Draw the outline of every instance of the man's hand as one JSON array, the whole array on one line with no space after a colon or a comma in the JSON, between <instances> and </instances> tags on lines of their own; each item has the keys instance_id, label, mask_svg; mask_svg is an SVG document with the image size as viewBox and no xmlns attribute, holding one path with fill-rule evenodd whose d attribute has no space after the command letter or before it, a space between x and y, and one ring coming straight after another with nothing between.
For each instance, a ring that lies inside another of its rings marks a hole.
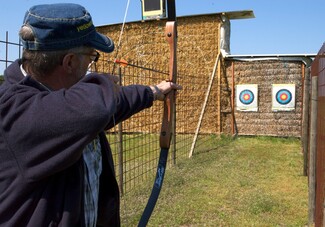
<instances>
[{"instance_id":1,"label":"man's hand","mask_svg":"<svg viewBox=\"0 0 325 227\"><path fill-rule=\"evenodd\" d=\"M150 87L152 90L156 101L157 100L164 101L165 97L165 95L169 93L172 90L181 90L182 88L182 86L172 82L166 81L162 81L162 82L156 85Z\"/></svg>"}]
</instances>

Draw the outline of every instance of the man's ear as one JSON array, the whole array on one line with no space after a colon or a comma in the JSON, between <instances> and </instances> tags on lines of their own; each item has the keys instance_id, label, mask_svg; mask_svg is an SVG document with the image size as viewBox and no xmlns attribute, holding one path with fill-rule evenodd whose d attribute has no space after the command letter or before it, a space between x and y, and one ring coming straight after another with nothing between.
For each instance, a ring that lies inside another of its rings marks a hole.
<instances>
[{"instance_id":1,"label":"man's ear","mask_svg":"<svg viewBox=\"0 0 325 227\"><path fill-rule=\"evenodd\" d=\"M62 61L62 66L67 73L71 74L73 72L76 59L75 58L77 57L76 54L72 53L69 53L65 55Z\"/></svg>"}]
</instances>

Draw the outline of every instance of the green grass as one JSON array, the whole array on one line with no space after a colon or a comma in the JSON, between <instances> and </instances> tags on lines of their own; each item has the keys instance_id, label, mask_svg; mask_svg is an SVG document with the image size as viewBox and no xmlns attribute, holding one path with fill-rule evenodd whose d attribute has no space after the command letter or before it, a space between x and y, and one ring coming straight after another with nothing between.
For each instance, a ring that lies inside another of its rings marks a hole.
<instances>
[{"instance_id":1,"label":"green grass","mask_svg":"<svg viewBox=\"0 0 325 227\"><path fill-rule=\"evenodd\" d=\"M263 226L306 226L308 211L308 201L307 178L302 175L303 160L299 140L291 138L287 139L263 137L240 137L235 140L227 137L213 140L212 145L215 149L196 151L191 159L181 159L176 166L167 169L164 184L158 201L148 226ZM127 194L123 197L121 205L122 221L123 226L136 226L150 193L152 181L142 187Z\"/></svg>"}]
</instances>

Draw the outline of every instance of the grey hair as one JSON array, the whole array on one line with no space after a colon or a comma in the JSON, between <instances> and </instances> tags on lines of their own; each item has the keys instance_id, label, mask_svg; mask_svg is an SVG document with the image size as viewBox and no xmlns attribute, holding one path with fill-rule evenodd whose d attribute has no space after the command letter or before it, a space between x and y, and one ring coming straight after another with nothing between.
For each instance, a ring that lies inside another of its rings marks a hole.
<instances>
[{"instance_id":1,"label":"grey hair","mask_svg":"<svg viewBox=\"0 0 325 227\"><path fill-rule=\"evenodd\" d=\"M36 77L42 77L46 76L49 72L53 71L57 66L62 65L63 58L69 53L78 53L88 51L91 47L82 46L64 50L42 51L38 51L23 49L22 59L23 67L27 73ZM31 41L35 40L33 32L31 28L25 25L20 29L19 34L20 38L24 40Z\"/></svg>"}]
</instances>

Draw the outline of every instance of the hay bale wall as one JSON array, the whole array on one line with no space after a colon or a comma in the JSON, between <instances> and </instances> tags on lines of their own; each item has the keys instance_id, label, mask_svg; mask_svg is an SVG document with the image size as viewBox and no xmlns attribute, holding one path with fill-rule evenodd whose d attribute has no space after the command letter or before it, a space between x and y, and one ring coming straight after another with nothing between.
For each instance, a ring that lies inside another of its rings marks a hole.
<instances>
[{"instance_id":1,"label":"hay bale wall","mask_svg":"<svg viewBox=\"0 0 325 227\"><path fill-rule=\"evenodd\" d=\"M234 61L234 70L235 84L258 84L258 112L243 112L235 111L235 117L238 129L240 135L263 135L300 137L301 126L302 92L302 62L275 61L256 61L250 62ZM177 50L178 74L178 83L182 84L184 88L179 94L177 100L177 133L194 133L196 129L211 75L219 50L220 14L211 14L178 18L178 46ZM152 67L168 73L169 55L169 47L165 39L165 20L157 20L159 21L133 22L125 25L120 48L117 55L117 59L124 59L132 63L136 62L143 66ZM231 105L232 81L232 60L222 59L211 90L201 126L200 133L221 133L232 134L232 109ZM288 112L272 112L271 85L285 83L294 83L296 87L296 106L294 111ZM155 104L150 115L141 113L128 124L133 126L128 131L159 132L160 128L161 105ZM153 84L167 78L167 75L135 69L128 69L123 72L123 84ZM97 27L100 32L112 37L117 46L122 24ZM110 72L106 60L113 61L116 55L116 50L111 55L104 55L105 62L97 64L99 71ZM155 126L145 127L142 122L156 122ZM136 125L143 125L142 129L137 129Z\"/></svg>"},{"instance_id":2,"label":"hay bale wall","mask_svg":"<svg viewBox=\"0 0 325 227\"><path fill-rule=\"evenodd\" d=\"M218 13L213 15L209 15L185 17L181 17L177 19L178 31L177 62L178 68L178 76L177 80L183 87L177 98L177 131L180 133L194 133L196 128L204 98L215 61L219 52L219 38L220 16ZM147 67L152 67L168 73L169 57L169 47L164 35L166 20L160 20L158 21L132 22L125 25L124 32L122 38L122 43L118 52L118 59L124 59L132 63L136 62L140 65ZM218 119L218 111L216 111L217 101L217 88L215 85L211 92L210 98L208 103L200 132L207 133L219 133L220 123L215 119ZM168 78L168 76L157 73L134 69L130 70L124 70L123 84L152 84ZM154 112L153 117L159 116L159 120L155 119L149 119L146 115L141 113L138 122L157 122L157 125L150 129L146 128L141 130L148 131L160 131L161 104L153 108ZM117 45L122 24L102 26L97 28L100 32L112 37ZM105 62L96 66L100 71L107 71L108 66ZM116 55L116 50L111 55L104 55L105 59L113 61ZM136 130L134 126L132 130Z\"/></svg>"},{"instance_id":3,"label":"hay bale wall","mask_svg":"<svg viewBox=\"0 0 325 227\"><path fill-rule=\"evenodd\" d=\"M235 118L237 125L239 135L265 135L291 137L301 137L302 111L302 93L303 89L302 80L302 62L296 62L281 60L271 60L261 61L227 61L226 65L227 71L227 78L230 86L232 86L232 74L234 74L234 79L235 85L242 84L258 84L258 112L244 112L235 110ZM286 111L272 112L272 84L295 84L295 97L295 111ZM224 125L225 130L229 130L227 126L231 120L229 115L228 119L224 121L225 127ZM228 107L231 103L227 103ZM232 69L232 62L234 66Z\"/></svg>"}]
</instances>

